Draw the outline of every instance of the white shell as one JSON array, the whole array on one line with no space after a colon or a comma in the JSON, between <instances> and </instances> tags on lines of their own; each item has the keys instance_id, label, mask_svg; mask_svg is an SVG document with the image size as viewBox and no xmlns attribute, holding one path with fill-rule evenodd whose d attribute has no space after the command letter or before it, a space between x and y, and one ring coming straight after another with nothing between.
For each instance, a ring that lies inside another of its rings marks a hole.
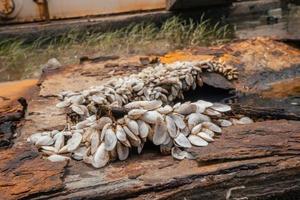
<instances>
[{"instance_id":1,"label":"white shell","mask_svg":"<svg viewBox=\"0 0 300 200\"><path fill-rule=\"evenodd\" d=\"M65 101L60 102L56 104L56 107L59 108L63 108L67 107L71 105L71 102L69 100L65 100Z\"/></svg>"},{"instance_id":2,"label":"white shell","mask_svg":"<svg viewBox=\"0 0 300 200\"><path fill-rule=\"evenodd\" d=\"M194 126L191 131L191 134L195 135L196 134L200 132L202 128L202 124L197 124L199 125Z\"/></svg>"},{"instance_id":3,"label":"white shell","mask_svg":"<svg viewBox=\"0 0 300 200\"><path fill-rule=\"evenodd\" d=\"M68 157L54 154L52 155L50 155L47 159L52 162L61 162L66 161L71 159Z\"/></svg>"},{"instance_id":4,"label":"white shell","mask_svg":"<svg viewBox=\"0 0 300 200\"><path fill-rule=\"evenodd\" d=\"M239 121L240 124L249 124L253 123L253 120L248 117L242 117Z\"/></svg>"},{"instance_id":5,"label":"white shell","mask_svg":"<svg viewBox=\"0 0 300 200\"><path fill-rule=\"evenodd\" d=\"M124 130L121 125L117 125L116 130L116 136L119 141L124 142L127 140L126 134Z\"/></svg>"},{"instance_id":6,"label":"white shell","mask_svg":"<svg viewBox=\"0 0 300 200\"><path fill-rule=\"evenodd\" d=\"M194 135L190 135L188 138L192 145L193 144L195 146L203 147L208 145L208 142L201 138L201 137Z\"/></svg>"},{"instance_id":7,"label":"white shell","mask_svg":"<svg viewBox=\"0 0 300 200\"><path fill-rule=\"evenodd\" d=\"M139 133L141 138L147 138L148 135L150 130L150 126L148 124L141 120L139 120L137 121L139 128Z\"/></svg>"},{"instance_id":8,"label":"white shell","mask_svg":"<svg viewBox=\"0 0 300 200\"><path fill-rule=\"evenodd\" d=\"M220 126L224 127L228 127L233 125L231 121L222 119L219 119L218 122Z\"/></svg>"},{"instance_id":9,"label":"white shell","mask_svg":"<svg viewBox=\"0 0 300 200\"><path fill-rule=\"evenodd\" d=\"M68 141L67 144L67 148L68 152L72 152L78 148L82 140L82 136L79 132L75 132L72 136Z\"/></svg>"},{"instance_id":10,"label":"white shell","mask_svg":"<svg viewBox=\"0 0 300 200\"><path fill-rule=\"evenodd\" d=\"M175 110L173 111L183 115L188 115L197 111L197 106L195 104L187 103L183 103L185 104L181 104L177 109L173 109Z\"/></svg>"},{"instance_id":11,"label":"white shell","mask_svg":"<svg viewBox=\"0 0 300 200\"><path fill-rule=\"evenodd\" d=\"M222 129L218 126L215 124L211 122L203 122L202 125L202 127L209 129L214 132L217 133L221 133L222 131Z\"/></svg>"},{"instance_id":12,"label":"white shell","mask_svg":"<svg viewBox=\"0 0 300 200\"><path fill-rule=\"evenodd\" d=\"M91 154L94 154L95 153L97 149L100 144L100 138L99 133L95 130L94 130L91 135L90 148L91 146Z\"/></svg>"},{"instance_id":13,"label":"white shell","mask_svg":"<svg viewBox=\"0 0 300 200\"><path fill-rule=\"evenodd\" d=\"M186 137L186 135L185 137L182 133L178 133L180 134L174 139L177 145L181 146L179 147L187 148L191 148L192 146L190 142Z\"/></svg>"},{"instance_id":14,"label":"white shell","mask_svg":"<svg viewBox=\"0 0 300 200\"><path fill-rule=\"evenodd\" d=\"M162 118L162 115L156 111L149 111L145 113L144 114L141 119L147 123L154 124L156 123L157 119L158 118Z\"/></svg>"},{"instance_id":15,"label":"white shell","mask_svg":"<svg viewBox=\"0 0 300 200\"><path fill-rule=\"evenodd\" d=\"M137 122L128 118L125 118L125 122L127 126L131 131L133 133L138 136L139 134L139 127Z\"/></svg>"},{"instance_id":16,"label":"white shell","mask_svg":"<svg viewBox=\"0 0 300 200\"><path fill-rule=\"evenodd\" d=\"M108 151L112 151L116 146L117 142L117 138L113 130L111 129L107 129L105 133L104 142L105 145L105 149Z\"/></svg>"},{"instance_id":17,"label":"white shell","mask_svg":"<svg viewBox=\"0 0 300 200\"><path fill-rule=\"evenodd\" d=\"M49 146L53 144L54 142L54 141L50 136L46 135L42 135L39 137L38 138L35 144L37 146Z\"/></svg>"},{"instance_id":18,"label":"white shell","mask_svg":"<svg viewBox=\"0 0 300 200\"><path fill-rule=\"evenodd\" d=\"M130 110L128 113L128 117L132 119L137 119L141 117L146 111L147 113L147 110L141 109L132 109L134 110Z\"/></svg>"},{"instance_id":19,"label":"white shell","mask_svg":"<svg viewBox=\"0 0 300 200\"><path fill-rule=\"evenodd\" d=\"M122 161L127 159L129 155L129 148L125 146L119 142L117 144L117 152L119 160L120 160Z\"/></svg>"},{"instance_id":20,"label":"white shell","mask_svg":"<svg viewBox=\"0 0 300 200\"><path fill-rule=\"evenodd\" d=\"M179 129L183 129L187 126L186 125L184 121L182 116L175 114L173 114L169 116L174 120L174 121L176 125Z\"/></svg>"},{"instance_id":21,"label":"white shell","mask_svg":"<svg viewBox=\"0 0 300 200\"><path fill-rule=\"evenodd\" d=\"M213 142L215 140L210 136L211 135L205 132L200 132L196 135L198 136L205 140L205 141L209 142Z\"/></svg>"},{"instance_id":22,"label":"white shell","mask_svg":"<svg viewBox=\"0 0 300 200\"><path fill-rule=\"evenodd\" d=\"M57 151L58 151L64 146L64 142L65 138L63 132L60 132L55 135L56 140L55 138L55 142L54 146Z\"/></svg>"},{"instance_id":23,"label":"white shell","mask_svg":"<svg viewBox=\"0 0 300 200\"><path fill-rule=\"evenodd\" d=\"M162 118L158 118L156 123L155 125L153 138L153 142L155 145L159 145L164 144L164 143L166 140L168 135L167 128L167 127L163 119Z\"/></svg>"},{"instance_id":24,"label":"white shell","mask_svg":"<svg viewBox=\"0 0 300 200\"><path fill-rule=\"evenodd\" d=\"M166 106L158 108L157 111L162 114L166 114L165 115L170 113L174 110L173 109L171 106L167 105Z\"/></svg>"},{"instance_id":25,"label":"white shell","mask_svg":"<svg viewBox=\"0 0 300 200\"><path fill-rule=\"evenodd\" d=\"M100 168L105 166L109 161L109 154L107 150L106 152L105 145L104 143L101 143L94 155L92 161L92 165L96 168Z\"/></svg>"},{"instance_id":26,"label":"white shell","mask_svg":"<svg viewBox=\"0 0 300 200\"><path fill-rule=\"evenodd\" d=\"M219 103L215 103L209 108L211 108L217 111L222 112L227 112L231 110L231 107L227 105Z\"/></svg>"},{"instance_id":27,"label":"white shell","mask_svg":"<svg viewBox=\"0 0 300 200\"><path fill-rule=\"evenodd\" d=\"M198 124L203 122L207 122L211 120L210 119L208 116L198 113L193 113L187 116L188 122L188 127L191 129Z\"/></svg>"},{"instance_id":28,"label":"white shell","mask_svg":"<svg viewBox=\"0 0 300 200\"><path fill-rule=\"evenodd\" d=\"M175 122L174 122L173 118L169 117L171 116L166 116L166 124L168 132L170 136L170 137L174 138L178 136Z\"/></svg>"}]
</instances>

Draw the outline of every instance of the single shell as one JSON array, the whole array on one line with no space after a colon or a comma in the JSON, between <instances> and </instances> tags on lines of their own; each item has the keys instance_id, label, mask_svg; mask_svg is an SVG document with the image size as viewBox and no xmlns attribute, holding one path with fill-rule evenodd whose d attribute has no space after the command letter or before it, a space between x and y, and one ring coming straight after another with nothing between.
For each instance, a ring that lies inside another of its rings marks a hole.
<instances>
[{"instance_id":1,"label":"single shell","mask_svg":"<svg viewBox=\"0 0 300 200\"><path fill-rule=\"evenodd\" d=\"M157 111L162 114L166 114L165 115L170 113L174 110L173 109L171 106L167 105L166 106L158 108Z\"/></svg>"},{"instance_id":2,"label":"single shell","mask_svg":"<svg viewBox=\"0 0 300 200\"><path fill-rule=\"evenodd\" d=\"M208 142L201 138L201 137L194 135L190 135L188 138L192 145L193 144L195 146L203 147L208 145Z\"/></svg>"},{"instance_id":3,"label":"single shell","mask_svg":"<svg viewBox=\"0 0 300 200\"><path fill-rule=\"evenodd\" d=\"M166 140L168 135L167 128L167 127L163 119L162 118L158 118L156 123L155 125L153 138L153 142L155 145L159 145L163 144Z\"/></svg>"},{"instance_id":4,"label":"single shell","mask_svg":"<svg viewBox=\"0 0 300 200\"><path fill-rule=\"evenodd\" d=\"M211 119L207 116L199 113L193 113L187 116L188 121L188 125L189 129L191 129L198 124L204 122L209 122L210 120Z\"/></svg>"},{"instance_id":5,"label":"single shell","mask_svg":"<svg viewBox=\"0 0 300 200\"><path fill-rule=\"evenodd\" d=\"M194 103L197 104L202 107L206 109L207 108L212 106L214 105L210 102L202 100L198 100L198 101Z\"/></svg>"},{"instance_id":6,"label":"single shell","mask_svg":"<svg viewBox=\"0 0 300 200\"><path fill-rule=\"evenodd\" d=\"M104 142L105 145L105 149L108 151L112 151L116 146L117 142L117 138L113 130L111 129L107 129L105 133Z\"/></svg>"},{"instance_id":7,"label":"single shell","mask_svg":"<svg viewBox=\"0 0 300 200\"><path fill-rule=\"evenodd\" d=\"M218 122L220 126L225 127L232 126L232 122L228 120L220 119L219 118Z\"/></svg>"},{"instance_id":8,"label":"single shell","mask_svg":"<svg viewBox=\"0 0 300 200\"><path fill-rule=\"evenodd\" d=\"M109 161L109 154L107 150L106 152L105 145L104 143L101 143L94 155L92 161L92 165L96 168L100 168L105 166Z\"/></svg>"},{"instance_id":9,"label":"single shell","mask_svg":"<svg viewBox=\"0 0 300 200\"><path fill-rule=\"evenodd\" d=\"M65 100L65 101L60 102L56 104L56 107L59 108L63 108L67 107L71 105L71 102L69 100Z\"/></svg>"},{"instance_id":10,"label":"single shell","mask_svg":"<svg viewBox=\"0 0 300 200\"><path fill-rule=\"evenodd\" d=\"M139 134L139 127L137 122L126 117L125 118L125 122L127 126L130 130L132 132L136 135L138 136Z\"/></svg>"},{"instance_id":11,"label":"single shell","mask_svg":"<svg viewBox=\"0 0 300 200\"><path fill-rule=\"evenodd\" d=\"M190 142L186 137L186 135L185 137L182 133L178 133L180 134L174 139L177 145L181 146L179 147L187 148L191 148L192 146Z\"/></svg>"},{"instance_id":12,"label":"single shell","mask_svg":"<svg viewBox=\"0 0 300 200\"><path fill-rule=\"evenodd\" d=\"M73 104L71 107L72 110L76 113L80 115L84 115L85 113L85 111L82 106L77 105Z\"/></svg>"},{"instance_id":13,"label":"single shell","mask_svg":"<svg viewBox=\"0 0 300 200\"><path fill-rule=\"evenodd\" d=\"M100 139L101 142L104 140L106 132L110 127L111 129L111 124L105 124L101 132Z\"/></svg>"},{"instance_id":14,"label":"single shell","mask_svg":"<svg viewBox=\"0 0 300 200\"><path fill-rule=\"evenodd\" d=\"M54 142L54 141L50 136L46 135L43 136L42 134L40 137L39 136L35 144L37 146L49 146L53 144Z\"/></svg>"},{"instance_id":15,"label":"single shell","mask_svg":"<svg viewBox=\"0 0 300 200\"><path fill-rule=\"evenodd\" d=\"M211 137L214 137L215 133L209 129L205 128L202 128L201 132L203 132L207 134Z\"/></svg>"},{"instance_id":16,"label":"single shell","mask_svg":"<svg viewBox=\"0 0 300 200\"><path fill-rule=\"evenodd\" d=\"M221 113L213 109L209 108L207 108L204 113L205 114L209 116L221 117L223 115Z\"/></svg>"},{"instance_id":17,"label":"single shell","mask_svg":"<svg viewBox=\"0 0 300 200\"><path fill-rule=\"evenodd\" d=\"M203 127L211 130L212 131L216 133L221 133L222 131L222 129L218 126L215 124L211 122L203 122L202 125Z\"/></svg>"},{"instance_id":18,"label":"single shell","mask_svg":"<svg viewBox=\"0 0 300 200\"><path fill-rule=\"evenodd\" d=\"M112 120L108 117L101 117L98 121L97 119L96 125L92 127L97 129L99 130L103 129L106 124L112 124Z\"/></svg>"},{"instance_id":19,"label":"single shell","mask_svg":"<svg viewBox=\"0 0 300 200\"><path fill-rule=\"evenodd\" d=\"M126 134L124 130L121 125L117 125L116 130L116 136L119 141L124 142L127 140Z\"/></svg>"},{"instance_id":20,"label":"single shell","mask_svg":"<svg viewBox=\"0 0 300 200\"><path fill-rule=\"evenodd\" d=\"M222 112L227 112L231 110L231 107L227 105L219 103L215 103L209 108L211 108L217 111Z\"/></svg>"},{"instance_id":21,"label":"single shell","mask_svg":"<svg viewBox=\"0 0 300 200\"><path fill-rule=\"evenodd\" d=\"M253 123L253 120L248 117L242 117L239 121L240 124L249 124Z\"/></svg>"},{"instance_id":22,"label":"single shell","mask_svg":"<svg viewBox=\"0 0 300 200\"><path fill-rule=\"evenodd\" d=\"M197 105L189 103L183 103L185 104L181 104L177 109L173 109L175 110L173 111L183 115L188 115L197 111Z\"/></svg>"},{"instance_id":23,"label":"single shell","mask_svg":"<svg viewBox=\"0 0 300 200\"><path fill-rule=\"evenodd\" d=\"M145 113L144 114L141 119L147 123L151 124L155 124L157 120L157 118L162 118L162 115L156 111L149 111Z\"/></svg>"},{"instance_id":24,"label":"single shell","mask_svg":"<svg viewBox=\"0 0 300 200\"><path fill-rule=\"evenodd\" d=\"M69 157L53 154L55 155L50 155L47 159L52 162L60 162L70 160L70 158Z\"/></svg>"},{"instance_id":25,"label":"single shell","mask_svg":"<svg viewBox=\"0 0 300 200\"><path fill-rule=\"evenodd\" d=\"M137 150L138 154L141 154L144 146L144 145L143 141L139 146L138 144Z\"/></svg>"},{"instance_id":26,"label":"single shell","mask_svg":"<svg viewBox=\"0 0 300 200\"><path fill-rule=\"evenodd\" d=\"M94 154L95 153L97 149L100 144L100 137L98 132L94 129L94 130L91 135L90 146L91 144L91 154Z\"/></svg>"},{"instance_id":27,"label":"single shell","mask_svg":"<svg viewBox=\"0 0 300 200\"><path fill-rule=\"evenodd\" d=\"M56 153L57 151L55 147L51 146L41 146L41 149L51 152Z\"/></svg>"},{"instance_id":28,"label":"single shell","mask_svg":"<svg viewBox=\"0 0 300 200\"><path fill-rule=\"evenodd\" d=\"M140 108L148 110L153 110L158 108L161 107L162 103L163 102L158 100L155 100L151 101L135 101L125 105L124 107L127 109L132 110L132 109L136 109Z\"/></svg>"},{"instance_id":29,"label":"single shell","mask_svg":"<svg viewBox=\"0 0 300 200\"><path fill-rule=\"evenodd\" d=\"M177 147L173 147L171 151L171 154L173 158L180 160L182 160L186 158L189 159L195 159L195 158L191 153L184 151L181 150Z\"/></svg>"},{"instance_id":30,"label":"single shell","mask_svg":"<svg viewBox=\"0 0 300 200\"><path fill-rule=\"evenodd\" d=\"M191 134L195 135L200 132L202 128L202 124L197 124L199 125L194 126L191 131Z\"/></svg>"},{"instance_id":31,"label":"single shell","mask_svg":"<svg viewBox=\"0 0 300 200\"><path fill-rule=\"evenodd\" d=\"M55 142L54 146L57 151L58 151L64 146L64 142L65 138L63 132L60 132L55 135L56 140L55 138Z\"/></svg>"},{"instance_id":32,"label":"single shell","mask_svg":"<svg viewBox=\"0 0 300 200\"><path fill-rule=\"evenodd\" d=\"M72 154L72 158L79 161L82 160L83 160L84 157L87 153L87 147L79 147L79 148L75 150Z\"/></svg>"},{"instance_id":33,"label":"single shell","mask_svg":"<svg viewBox=\"0 0 300 200\"><path fill-rule=\"evenodd\" d=\"M129 148L125 146L119 142L117 144L117 152L119 160L120 160L122 161L127 159L129 155Z\"/></svg>"},{"instance_id":34,"label":"single shell","mask_svg":"<svg viewBox=\"0 0 300 200\"><path fill-rule=\"evenodd\" d=\"M170 136L170 137L174 138L178 136L177 133L178 133L176 127L176 125L173 119L174 118L169 117L171 116L166 116L166 124L168 132Z\"/></svg>"},{"instance_id":35,"label":"single shell","mask_svg":"<svg viewBox=\"0 0 300 200\"><path fill-rule=\"evenodd\" d=\"M147 113L147 110L141 109L132 109L134 110L130 110L128 113L128 117L132 119L137 119L141 117L146 111Z\"/></svg>"},{"instance_id":36,"label":"single shell","mask_svg":"<svg viewBox=\"0 0 300 200\"><path fill-rule=\"evenodd\" d=\"M210 136L211 135L205 132L200 132L196 135L198 136L205 140L205 141L209 142L213 142L215 140Z\"/></svg>"},{"instance_id":37,"label":"single shell","mask_svg":"<svg viewBox=\"0 0 300 200\"><path fill-rule=\"evenodd\" d=\"M148 124L141 120L139 120L137 121L139 129L139 134L141 138L147 138L147 137L149 133L150 126Z\"/></svg>"},{"instance_id":38,"label":"single shell","mask_svg":"<svg viewBox=\"0 0 300 200\"><path fill-rule=\"evenodd\" d=\"M68 141L67 144L67 148L68 152L72 152L78 148L82 140L82 136L79 132L75 132L72 136Z\"/></svg>"},{"instance_id":39,"label":"single shell","mask_svg":"<svg viewBox=\"0 0 300 200\"><path fill-rule=\"evenodd\" d=\"M187 126L186 125L184 121L182 116L175 114L171 114L170 116L174 121L176 125L179 129L183 129Z\"/></svg>"}]
</instances>

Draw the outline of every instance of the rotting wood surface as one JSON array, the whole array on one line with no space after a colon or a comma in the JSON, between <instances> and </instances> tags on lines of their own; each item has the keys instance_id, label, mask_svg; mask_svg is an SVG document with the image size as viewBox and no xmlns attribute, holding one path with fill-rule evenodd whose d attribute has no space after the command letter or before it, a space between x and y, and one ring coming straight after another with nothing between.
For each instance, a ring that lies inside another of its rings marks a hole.
<instances>
[{"instance_id":1,"label":"rotting wood surface","mask_svg":"<svg viewBox=\"0 0 300 200\"><path fill-rule=\"evenodd\" d=\"M124 162L116 161L104 168L95 170L91 167L80 162L70 161L62 179L56 177L57 184L52 184L52 180L44 178L44 185L49 187L40 186L35 190L23 190L22 197L34 199L68 199L72 198L85 199L93 198L114 199L132 198L141 199L192 199L206 198L211 199L231 199L237 198L262 199L277 197L288 197L292 198L300 192L300 156L300 121L272 120L252 124L235 126L225 129L223 135L208 147L191 150L197 155L197 160L176 161L170 156L161 156L157 149L146 149L143 155L133 155ZM242 92L258 94L269 89L268 85L276 81L282 81L299 77L300 51L282 43L260 38L255 40L246 40L208 49L198 48L170 53L159 59L163 62L186 61L217 58L238 68L240 72L240 79L232 83L233 87ZM40 89L39 96L35 96L29 103L28 113L19 131L20 135L16 140L15 146L8 151L18 152L22 149L29 149L25 139L31 134L38 131L64 128L66 121L64 113L54 106L58 101L55 95L64 90L80 90L90 86L103 83L111 77L119 76L140 71L143 67L139 61L139 56L135 56L96 63L87 63L65 67L45 74L40 82ZM15 187L21 188L26 187L22 184L28 180L28 186L37 184L35 179L25 179L17 173L11 173L11 180L18 178L14 185L9 183L5 177L5 173L0 173L0 189L5 190L5 194L13 200L21 197L15 194ZM54 174L62 174L63 168L57 164L52 168L53 164L45 161L43 165L45 170L34 170L37 165L30 159L22 159L18 165L9 167L6 171L17 171L24 165L29 166L36 172L36 177L41 176L50 168ZM13 155L0 160L0 166L15 159ZM38 162L42 162L38 156Z\"/></svg>"}]
</instances>

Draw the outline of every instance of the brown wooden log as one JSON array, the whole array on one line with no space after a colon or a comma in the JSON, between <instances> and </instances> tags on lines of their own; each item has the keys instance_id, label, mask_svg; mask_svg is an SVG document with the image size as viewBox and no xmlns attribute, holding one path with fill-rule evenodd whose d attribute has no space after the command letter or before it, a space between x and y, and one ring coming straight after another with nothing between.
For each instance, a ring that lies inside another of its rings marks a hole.
<instances>
[{"instance_id":1,"label":"brown wooden log","mask_svg":"<svg viewBox=\"0 0 300 200\"><path fill-rule=\"evenodd\" d=\"M133 155L127 160L123 162L119 161L112 163L108 166L100 169L95 169L80 162L71 161L64 179L65 186L63 190L43 193L30 194L31 199L148 199L264 199L282 198L287 199L297 199L300 189L300 122L294 121L278 120L280 121L268 121L236 126L225 129L223 134L215 142L204 148L195 148L190 151L197 156L197 160L190 160L176 161L170 156L161 156L156 147L145 149L143 155ZM11 187L6 187L7 193Z\"/></svg>"}]
</instances>

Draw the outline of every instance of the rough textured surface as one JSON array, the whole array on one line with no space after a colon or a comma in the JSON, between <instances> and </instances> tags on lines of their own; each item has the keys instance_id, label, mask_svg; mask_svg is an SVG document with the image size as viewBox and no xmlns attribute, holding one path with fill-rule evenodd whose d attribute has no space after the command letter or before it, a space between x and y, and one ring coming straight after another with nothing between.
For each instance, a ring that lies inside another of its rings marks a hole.
<instances>
[{"instance_id":1,"label":"rough textured surface","mask_svg":"<svg viewBox=\"0 0 300 200\"><path fill-rule=\"evenodd\" d=\"M20 186L24 196L33 195L32 198L39 199L99 198L112 199L128 198L147 199L197 199L201 198L216 199L223 199L232 190L230 199L243 197L264 199L287 194L293 195L300 192L300 160L299 156L300 148L300 122L280 120L260 122L245 126L234 126L225 130L224 134L215 142L207 147L194 150L198 157L196 161L187 160L179 162L174 160L169 156L161 156L157 148L149 147L143 155L134 155L124 162L115 162L102 169L96 170L80 162L70 161L63 182L65 186L63 190L54 191L50 188L58 189L62 186L52 187L46 187L50 190L32 190L28 191ZM219 59L238 68L241 74L239 80L232 83L229 87L233 87L242 92L258 94L269 89L266 85L271 84L275 81L283 81L293 79L299 76L300 51L282 43L260 38L255 40L248 40L211 48L198 48L170 53L160 58L161 62L173 62L179 60L188 60ZM87 87L105 82L109 77L135 73L142 69L143 65L139 62L139 56L128 58L120 58L115 60L92 63L86 62L80 65L65 67L44 75L40 82L41 92L29 102L28 114L25 119L23 125L19 130L20 136L16 141L14 148L24 148L28 136L34 132L54 129L63 129L65 125L65 115L54 106L58 101L54 96L64 90L80 90ZM60 165L42 161L44 169L51 170ZM28 184L36 185L36 181L42 181L42 179L18 179L21 184L28 180ZM34 159L25 163L32 170L38 161ZM12 186L5 187L5 191L14 191L13 183ZM222 86L222 80L217 80L221 82L209 82L213 85L218 84ZM294 89L283 96L295 95ZM255 107L257 102L250 102L244 101ZM300 106L289 107L293 112ZM0 159L0 163L9 162L5 159ZM272 105L269 100L265 102L268 106ZM10 178L11 181L15 177L22 178L15 175ZM51 171L51 175L58 172ZM43 188L43 183L38 185ZM9 157L10 161L14 157Z\"/></svg>"},{"instance_id":2,"label":"rough textured surface","mask_svg":"<svg viewBox=\"0 0 300 200\"><path fill-rule=\"evenodd\" d=\"M67 163L52 163L48 161L41 159L37 151L32 150L30 146L25 145L24 147L20 148L14 148L7 150L0 151L0 199L6 199L4 200L14 199L18 199L28 197L32 195L39 194L56 191L63 188L62 176L64 171L64 167Z\"/></svg>"}]
</instances>

